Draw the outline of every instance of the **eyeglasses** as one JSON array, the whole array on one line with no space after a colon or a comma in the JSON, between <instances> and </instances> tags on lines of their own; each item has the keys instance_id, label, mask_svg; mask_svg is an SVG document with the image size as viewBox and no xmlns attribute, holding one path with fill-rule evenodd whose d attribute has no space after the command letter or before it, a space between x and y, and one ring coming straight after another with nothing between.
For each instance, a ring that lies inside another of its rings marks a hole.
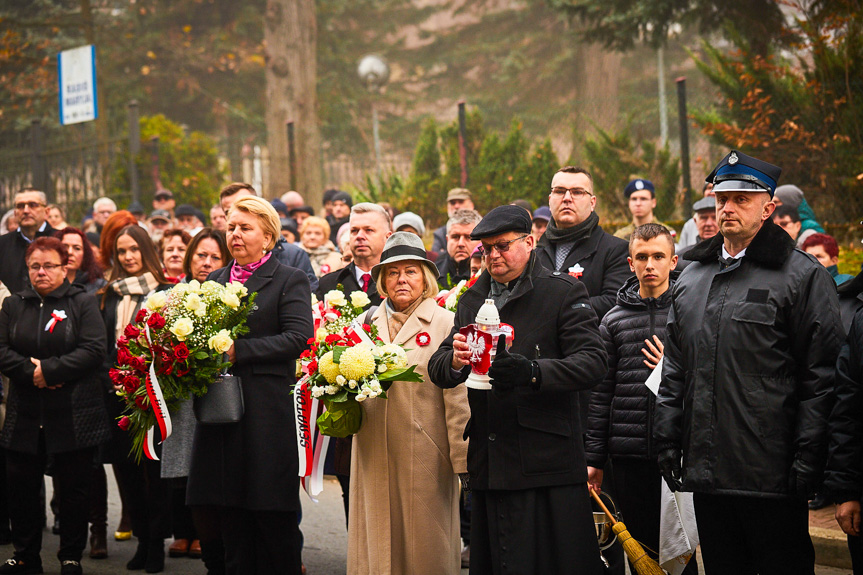
<instances>
[{"instance_id":1,"label":"eyeglasses","mask_svg":"<svg viewBox=\"0 0 863 575\"><path fill-rule=\"evenodd\" d=\"M31 201L29 202L20 202L15 204L15 209L19 210L23 210L27 208L36 209L45 205L45 204L39 202Z\"/></svg>"},{"instance_id":2,"label":"eyeglasses","mask_svg":"<svg viewBox=\"0 0 863 575\"><path fill-rule=\"evenodd\" d=\"M491 256L492 250L496 250L500 254L508 252L512 243L526 238L529 234L524 235L511 240L498 242L490 246L486 244L482 243L479 248L480 254L483 256Z\"/></svg>"},{"instance_id":3,"label":"eyeglasses","mask_svg":"<svg viewBox=\"0 0 863 575\"><path fill-rule=\"evenodd\" d=\"M581 198L587 196L592 196L593 194L581 188L574 188L556 187L552 187L551 190L551 194L561 198L565 197L566 193L568 192L572 195L573 199Z\"/></svg>"},{"instance_id":4,"label":"eyeglasses","mask_svg":"<svg viewBox=\"0 0 863 575\"><path fill-rule=\"evenodd\" d=\"M33 264L28 266L29 270L37 274L40 269L44 269L48 273L52 272L56 269L63 266L60 264Z\"/></svg>"}]
</instances>

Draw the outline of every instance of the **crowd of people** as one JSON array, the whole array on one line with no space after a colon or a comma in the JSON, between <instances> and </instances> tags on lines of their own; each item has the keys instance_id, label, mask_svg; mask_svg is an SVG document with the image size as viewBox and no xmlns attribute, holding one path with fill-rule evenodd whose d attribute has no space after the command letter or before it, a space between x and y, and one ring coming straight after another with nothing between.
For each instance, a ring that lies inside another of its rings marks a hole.
<instances>
[{"instance_id":1,"label":"crowd of people","mask_svg":"<svg viewBox=\"0 0 863 575\"><path fill-rule=\"evenodd\" d=\"M593 180L588 170L567 165L550 175L548 205L534 207L522 200L479 214L466 187L448 191L446 225L431 230L422 215L353 199L343 191L327 190L320 210L307 205L297 191L266 202L246 182L227 185L208 215L190 205L176 205L170 190L156 191L149 216L136 201L121 211L110 198L98 198L79 228L41 191L26 187L15 195L15 208L0 221L0 365L6 410L0 438L0 542L15 546L0 573L42 573L43 475L53 478L53 513L62 575L80 574L89 536L89 558L107 557L107 464L111 464L123 505L115 540L137 539L137 549L126 568L161 573L168 556L201 558L209 574L304 573L302 522L292 391L297 359L314 333L310 301L335 289L366 292L369 305L363 322L376 325L383 342L403 345L424 382L391 386L386 401L368 402L358 434L333 441L325 467L341 484L348 536L347 569L350 575L475 573L624 573L626 558L619 544L600 551L589 493L611 495L634 537L651 549L660 548L660 486L692 492L706 573L814 573L807 509L834 503L857 569L863 572L860 524L863 483L863 277L838 274L838 242L826 234L797 186L777 186L781 169L734 150L714 169L680 234L655 218L655 187L638 177L621 190L632 214L632 223L610 233L600 223ZM197 425L190 400L172 413L174 432L159 448L160 460L133 458L129 435L115 424L124 410L107 372L116 364L117 344L149 295L182 281L241 282L256 298L247 333L227 353L243 383L245 414L239 424ZM510 344L495 340L489 391L464 386L476 349L463 333L485 305L493 305L515 334ZM656 369L662 380L656 395L644 384ZM444 306L452 293L462 293L454 312ZM684 573L698 573L694 558Z\"/></svg>"}]
</instances>

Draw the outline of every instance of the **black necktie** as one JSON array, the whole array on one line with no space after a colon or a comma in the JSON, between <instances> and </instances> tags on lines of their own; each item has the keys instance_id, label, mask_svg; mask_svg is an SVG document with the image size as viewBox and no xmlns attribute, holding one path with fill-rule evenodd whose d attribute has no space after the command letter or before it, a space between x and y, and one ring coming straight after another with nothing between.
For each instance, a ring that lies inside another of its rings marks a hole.
<instances>
[{"instance_id":1,"label":"black necktie","mask_svg":"<svg viewBox=\"0 0 863 575\"><path fill-rule=\"evenodd\" d=\"M735 258L731 257L727 258L723 258L720 254L719 258L720 266L720 271L721 271L732 265L735 261Z\"/></svg>"}]
</instances>

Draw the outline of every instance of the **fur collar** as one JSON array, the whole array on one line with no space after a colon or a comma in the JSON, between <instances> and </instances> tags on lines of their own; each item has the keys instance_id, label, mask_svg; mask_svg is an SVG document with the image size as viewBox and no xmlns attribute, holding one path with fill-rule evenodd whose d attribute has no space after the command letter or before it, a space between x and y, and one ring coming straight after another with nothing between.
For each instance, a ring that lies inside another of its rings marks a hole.
<instances>
[{"instance_id":1,"label":"fur collar","mask_svg":"<svg viewBox=\"0 0 863 575\"><path fill-rule=\"evenodd\" d=\"M764 223L747 248L745 258L769 268L781 268L797 245L786 232L769 218ZM720 255L723 237L720 233L710 239L702 241L694 246L683 255L684 259L701 262L715 262Z\"/></svg>"}]
</instances>

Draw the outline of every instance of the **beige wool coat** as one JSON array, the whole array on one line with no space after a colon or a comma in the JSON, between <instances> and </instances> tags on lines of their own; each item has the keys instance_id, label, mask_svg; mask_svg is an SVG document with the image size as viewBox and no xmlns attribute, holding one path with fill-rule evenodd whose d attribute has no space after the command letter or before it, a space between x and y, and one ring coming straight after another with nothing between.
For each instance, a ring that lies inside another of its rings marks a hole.
<instances>
[{"instance_id":1,"label":"beige wool coat","mask_svg":"<svg viewBox=\"0 0 863 575\"><path fill-rule=\"evenodd\" d=\"M427 376L428 360L452 329L454 314L438 306L431 297L419 305L405 323L393 342L408 348L407 360L425 380L421 383L394 382L384 400L374 399L363 402L364 416L360 431L354 436L351 469L347 575L444 575L460 573L459 498L458 473L466 472L467 441L462 438L469 416L466 387L445 390L436 387ZM373 320L383 341L390 343L385 303L374 313ZM419 346L415 338L421 333L429 333L430 345Z\"/></svg>"}]
</instances>

